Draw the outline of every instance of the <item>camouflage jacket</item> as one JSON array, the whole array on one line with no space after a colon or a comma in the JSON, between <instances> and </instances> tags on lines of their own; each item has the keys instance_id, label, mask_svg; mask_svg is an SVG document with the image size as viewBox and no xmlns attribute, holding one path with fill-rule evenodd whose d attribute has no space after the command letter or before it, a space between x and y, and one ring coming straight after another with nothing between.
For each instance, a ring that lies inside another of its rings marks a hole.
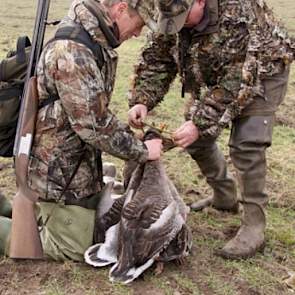
<instances>
[{"instance_id":1,"label":"camouflage jacket","mask_svg":"<svg viewBox=\"0 0 295 295\"><path fill-rule=\"evenodd\" d=\"M131 159L141 162L145 162L147 158L147 150L144 144L135 138L127 125L119 121L108 108L113 88L117 63L117 54L110 45L106 37L98 26L98 20L86 9L81 0L77 0L73 2L68 16L63 21L61 26L71 25L73 21L80 23L93 39L101 45L104 61L102 68L97 66L93 52L82 44L69 40L57 40L48 43L42 53L38 66L37 75L39 97L41 101L49 97L49 93L53 95L58 93L60 99L40 109L37 118L36 129L29 166L29 184L32 189L38 192L42 199L58 199L62 191L78 164L80 157L84 157L65 195L77 198L87 197L100 191L99 174L97 162L97 149L123 159ZM100 4L101 12L108 25L113 24L106 12Z\"/></svg>"},{"instance_id":2,"label":"camouflage jacket","mask_svg":"<svg viewBox=\"0 0 295 295\"><path fill-rule=\"evenodd\" d=\"M178 35L166 36L154 34L149 37L146 45L142 51L139 63L135 68L135 74L129 98L130 107L138 103L147 104L149 111L153 108L163 99L176 75L180 73L185 92L190 93L191 101L186 117L187 120L192 120L198 126L201 137L216 136L256 97L265 95L262 83L263 79L282 72L287 64L293 61L295 53L295 42L288 37L286 30L275 20L272 12L266 5L263 0L207 0L203 21L193 29L182 29Z\"/></svg>"}]
</instances>

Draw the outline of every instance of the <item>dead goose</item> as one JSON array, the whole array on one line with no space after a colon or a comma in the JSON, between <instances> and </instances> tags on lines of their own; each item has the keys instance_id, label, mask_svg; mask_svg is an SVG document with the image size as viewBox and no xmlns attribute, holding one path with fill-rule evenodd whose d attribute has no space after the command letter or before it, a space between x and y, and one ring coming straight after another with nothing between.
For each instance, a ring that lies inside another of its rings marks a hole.
<instances>
[{"instance_id":1,"label":"dead goose","mask_svg":"<svg viewBox=\"0 0 295 295\"><path fill-rule=\"evenodd\" d=\"M128 283L132 281L155 262L156 260L161 259L161 255L168 247L170 243L174 240L185 224L187 211L186 207L178 195L175 195L175 189L173 185L166 175L163 165L160 161L152 161L138 168L142 174L142 179L137 190L129 194L125 201L121 216L118 251L118 261L112 268L110 272L110 277L111 281L119 281L123 283ZM168 261L169 252L163 257L163 261Z\"/></svg>"},{"instance_id":2,"label":"dead goose","mask_svg":"<svg viewBox=\"0 0 295 295\"><path fill-rule=\"evenodd\" d=\"M136 278L156 261L168 261L181 258L187 254L191 244L191 240L189 230L185 224L187 212L187 208L178 194L172 183L166 175L163 165L160 161L153 161L137 167L132 176L128 186L126 195L120 201L120 206L118 200L114 204L114 205L100 220L100 225L102 232L106 232L104 244L94 246L85 253L86 262L95 266L99 266L114 263L114 252L117 251L117 261L110 271L110 280L124 283L128 283L132 281ZM118 214L119 210L119 206L123 207L121 214ZM120 222L115 224L119 216Z\"/></svg>"},{"instance_id":3,"label":"dead goose","mask_svg":"<svg viewBox=\"0 0 295 295\"><path fill-rule=\"evenodd\" d=\"M152 161L142 165L138 165L134 162L130 161L124 171L124 184L127 188L126 192L121 199L117 199L110 208L102 214L99 214L96 219L96 236L98 244L88 249L85 255L86 262L94 266L101 266L115 263L110 272L110 280L125 283L131 282L156 261L164 262L182 258L187 255L191 247L191 236L189 228L185 224L188 211L188 207L184 203L173 184L166 175L163 165L160 161ZM145 139L149 139L160 136L154 130L150 130L145 134Z\"/></svg>"}]
</instances>

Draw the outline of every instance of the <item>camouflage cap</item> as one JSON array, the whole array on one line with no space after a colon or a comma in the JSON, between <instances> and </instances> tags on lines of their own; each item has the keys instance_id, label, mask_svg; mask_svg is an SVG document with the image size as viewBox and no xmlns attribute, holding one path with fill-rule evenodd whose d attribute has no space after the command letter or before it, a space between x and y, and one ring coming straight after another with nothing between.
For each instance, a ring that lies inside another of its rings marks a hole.
<instances>
[{"instance_id":1,"label":"camouflage cap","mask_svg":"<svg viewBox=\"0 0 295 295\"><path fill-rule=\"evenodd\" d=\"M184 25L187 17L189 13L190 9L195 1L196 0L158 0L158 7L159 11L158 26L159 32L163 34L174 34L180 31Z\"/></svg>"},{"instance_id":2,"label":"camouflage cap","mask_svg":"<svg viewBox=\"0 0 295 295\"><path fill-rule=\"evenodd\" d=\"M133 8L136 10L141 17L145 23L152 31L156 32L158 29L158 27L156 22L154 19L155 9L154 0L123 0L125 1Z\"/></svg>"}]
</instances>

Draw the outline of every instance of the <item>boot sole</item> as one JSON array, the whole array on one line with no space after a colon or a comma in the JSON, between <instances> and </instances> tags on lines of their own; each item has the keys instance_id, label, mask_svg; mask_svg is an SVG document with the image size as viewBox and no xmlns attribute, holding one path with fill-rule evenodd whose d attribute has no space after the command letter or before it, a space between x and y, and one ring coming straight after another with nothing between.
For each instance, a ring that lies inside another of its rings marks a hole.
<instances>
[{"instance_id":1,"label":"boot sole","mask_svg":"<svg viewBox=\"0 0 295 295\"><path fill-rule=\"evenodd\" d=\"M257 252L259 252L263 253L264 249L266 245L264 241L263 244L254 250L249 253L245 254L235 254L227 252L221 249L218 249L214 250L214 255L221 257L225 259L234 260L242 260L250 258L255 256Z\"/></svg>"}]
</instances>

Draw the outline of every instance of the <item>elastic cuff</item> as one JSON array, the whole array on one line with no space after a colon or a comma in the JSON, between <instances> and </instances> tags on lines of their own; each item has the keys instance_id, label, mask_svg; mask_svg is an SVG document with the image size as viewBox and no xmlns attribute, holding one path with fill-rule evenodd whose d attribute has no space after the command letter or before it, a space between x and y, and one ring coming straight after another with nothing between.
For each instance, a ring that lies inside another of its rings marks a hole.
<instances>
[{"instance_id":1,"label":"elastic cuff","mask_svg":"<svg viewBox=\"0 0 295 295\"><path fill-rule=\"evenodd\" d=\"M129 108L131 108L136 105L139 104L145 105L147 107L148 111L152 110L154 107L153 103L151 103L152 101L146 94L142 93L136 93L136 95L130 91L128 95L128 102Z\"/></svg>"},{"instance_id":2,"label":"elastic cuff","mask_svg":"<svg viewBox=\"0 0 295 295\"><path fill-rule=\"evenodd\" d=\"M137 161L141 164L147 162L148 160L148 154L149 156L148 150L145 144L143 144L144 146L143 152L140 156Z\"/></svg>"}]
</instances>

